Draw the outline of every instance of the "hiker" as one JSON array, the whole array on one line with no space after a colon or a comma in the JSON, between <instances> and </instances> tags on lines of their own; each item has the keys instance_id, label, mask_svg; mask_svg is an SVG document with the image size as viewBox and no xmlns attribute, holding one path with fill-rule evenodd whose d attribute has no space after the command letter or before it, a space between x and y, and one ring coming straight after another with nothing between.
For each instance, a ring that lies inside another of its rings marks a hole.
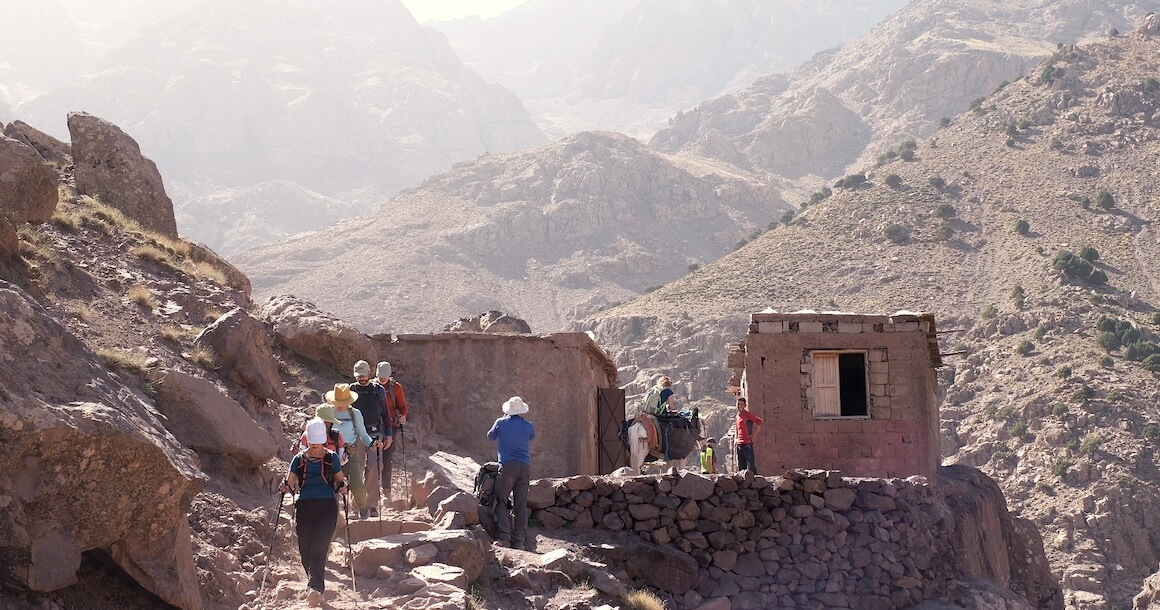
<instances>
[{"instance_id":1,"label":"hiker","mask_svg":"<svg viewBox=\"0 0 1160 610\"><path fill-rule=\"evenodd\" d=\"M530 478L530 459L529 442L535 438L534 425L523 417L529 410L528 405L517 395L502 404L503 417L496 419L486 436L490 440L497 441L498 457L500 468L495 488L495 502L492 510L497 529L497 545L534 550L534 541L528 541L526 537L528 509L527 500ZM510 493L513 499L514 527L508 510L507 500Z\"/></svg>"},{"instance_id":2,"label":"hiker","mask_svg":"<svg viewBox=\"0 0 1160 610\"><path fill-rule=\"evenodd\" d=\"M313 420L306 426L307 448L292 459L287 476L281 486L282 493L298 493L298 498L295 503L295 526L301 561L308 578L308 603L312 606L320 606L325 588L325 567L329 545L337 524L338 508L336 492L346 493L345 478L338 464L337 454L326 449L327 435L326 424L320 420Z\"/></svg>"},{"instance_id":3,"label":"hiker","mask_svg":"<svg viewBox=\"0 0 1160 610\"><path fill-rule=\"evenodd\" d=\"M700 453L701 474L717 474L717 469L716 454L717 442L715 438L707 438Z\"/></svg>"},{"instance_id":4,"label":"hiker","mask_svg":"<svg viewBox=\"0 0 1160 610\"><path fill-rule=\"evenodd\" d=\"M354 364L353 373L356 383L350 385L350 390L358 396L353 405L362 415L365 430L372 440L371 445L367 448L364 477L366 496L361 503L356 495L356 504L360 518L377 517L379 508L379 493L382 464L382 450L389 449L393 443L393 429L386 420L386 393L384 389L371 383L371 372L369 363L362 359Z\"/></svg>"},{"instance_id":5,"label":"hiker","mask_svg":"<svg viewBox=\"0 0 1160 610\"><path fill-rule=\"evenodd\" d=\"M755 475L759 474L756 465L753 442L763 422L761 418L749 411L746 398L738 395L736 404L738 412L735 425L735 437L737 461L737 470L740 471L748 469Z\"/></svg>"},{"instance_id":6,"label":"hiker","mask_svg":"<svg viewBox=\"0 0 1160 610\"><path fill-rule=\"evenodd\" d=\"M326 403L333 409L333 417L337 422L332 426L346 439L351 439L346 444L347 459L342 467L356 506L365 506L367 493L364 484L364 471L368 449L374 443L367 432L360 411L350 408L357 398L356 394L351 391L350 384L337 383L333 389L325 394Z\"/></svg>"},{"instance_id":7,"label":"hiker","mask_svg":"<svg viewBox=\"0 0 1160 610\"><path fill-rule=\"evenodd\" d=\"M408 409L403 386L391 376L392 368L390 363L384 361L377 364L375 384L382 388L386 397L386 410L389 426L393 430L399 430L400 436L402 428L406 423ZM381 487L388 503L392 498L391 481L393 469L393 456L395 449L393 442L383 450L383 464L381 470Z\"/></svg>"},{"instance_id":8,"label":"hiker","mask_svg":"<svg viewBox=\"0 0 1160 610\"><path fill-rule=\"evenodd\" d=\"M315 412L315 418L307 422L307 426L312 421L322 421L326 425L327 439L325 445L327 449L334 452L338 455L340 464L346 464L348 460L345 444L345 436L333 426L338 423L334 416L334 409L332 405L317 405ZM306 433L304 428L299 444L300 451L308 448Z\"/></svg>"},{"instance_id":9,"label":"hiker","mask_svg":"<svg viewBox=\"0 0 1160 610\"><path fill-rule=\"evenodd\" d=\"M655 415L668 415L677 412L675 401L673 400L674 392L672 388L672 380L667 376L660 376L653 388L651 388L645 393L643 412Z\"/></svg>"}]
</instances>

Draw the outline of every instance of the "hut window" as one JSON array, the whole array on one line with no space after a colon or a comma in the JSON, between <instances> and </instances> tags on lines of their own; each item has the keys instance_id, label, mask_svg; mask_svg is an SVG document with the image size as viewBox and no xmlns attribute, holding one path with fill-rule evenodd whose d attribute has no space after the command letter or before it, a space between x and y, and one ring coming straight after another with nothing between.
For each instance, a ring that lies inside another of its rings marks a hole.
<instances>
[{"instance_id":1,"label":"hut window","mask_svg":"<svg viewBox=\"0 0 1160 610\"><path fill-rule=\"evenodd\" d=\"M815 417L867 417L869 413L867 361L865 352L824 352L816 351L812 353L813 367L814 413Z\"/></svg>"}]
</instances>

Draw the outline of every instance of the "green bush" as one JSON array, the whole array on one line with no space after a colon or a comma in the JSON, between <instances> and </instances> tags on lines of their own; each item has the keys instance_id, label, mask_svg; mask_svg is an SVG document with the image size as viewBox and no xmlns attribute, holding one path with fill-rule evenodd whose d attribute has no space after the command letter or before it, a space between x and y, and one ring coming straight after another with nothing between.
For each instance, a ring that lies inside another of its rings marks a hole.
<instances>
[{"instance_id":1,"label":"green bush","mask_svg":"<svg viewBox=\"0 0 1160 610\"><path fill-rule=\"evenodd\" d=\"M1114 207L1115 203L1114 197L1106 190L1102 190L1097 194L1096 203L1099 207L1107 209Z\"/></svg>"},{"instance_id":2,"label":"green bush","mask_svg":"<svg viewBox=\"0 0 1160 610\"><path fill-rule=\"evenodd\" d=\"M832 190L827 187L823 187L822 189L812 194L810 199L808 203L811 205L818 203L824 200L832 195Z\"/></svg>"},{"instance_id":3,"label":"green bush","mask_svg":"<svg viewBox=\"0 0 1160 610\"><path fill-rule=\"evenodd\" d=\"M1088 279L1089 283L1096 285L1107 284L1108 278L1105 272L1097 269L1098 270L1093 270L1091 274Z\"/></svg>"},{"instance_id":4,"label":"green bush","mask_svg":"<svg viewBox=\"0 0 1160 610\"><path fill-rule=\"evenodd\" d=\"M1041 324L1036 328L1034 335L1035 340L1042 340L1048 332L1047 327Z\"/></svg>"},{"instance_id":5,"label":"green bush","mask_svg":"<svg viewBox=\"0 0 1160 610\"><path fill-rule=\"evenodd\" d=\"M982 114L984 112L983 105L985 98L979 97L972 100L968 105L968 109L978 114Z\"/></svg>"},{"instance_id":6,"label":"green bush","mask_svg":"<svg viewBox=\"0 0 1160 610\"><path fill-rule=\"evenodd\" d=\"M1056 376L1062 379L1068 379L1072 375L1073 371L1072 367L1068 365L1064 365L1059 368L1056 373Z\"/></svg>"},{"instance_id":7,"label":"green bush","mask_svg":"<svg viewBox=\"0 0 1160 610\"><path fill-rule=\"evenodd\" d=\"M1101 366L1105 368L1112 368L1114 365L1114 359L1109 355L1105 354L1099 358L1097 362Z\"/></svg>"},{"instance_id":8,"label":"green bush","mask_svg":"<svg viewBox=\"0 0 1160 610\"><path fill-rule=\"evenodd\" d=\"M915 151L912 149L899 150L898 157L907 162L912 161L915 157Z\"/></svg>"},{"instance_id":9,"label":"green bush","mask_svg":"<svg viewBox=\"0 0 1160 610\"><path fill-rule=\"evenodd\" d=\"M1028 426L1024 421L1019 421L1013 425L1010 432L1012 437L1017 438L1022 438L1027 435L1028 430Z\"/></svg>"},{"instance_id":10,"label":"green bush","mask_svg":"<svg viewBox=\"0 0 1160 610\"><path fill-rule=\"evenodd\" d=\"M947 117L942 117L939 123L941 128L942 127L946 127L950 125L951 123L951 119Z\"/></svg>"},{"instance_id":11,"label":"green bush","mask_svg":"<svg viewBox=\"0 0 1160 610\"><path fill-rule=\"evenodd\" d=\"M1025 303L1026 293L1021 285L1016 285L1012 290L1011 297L1017 308L1022 309Z\"/></svg>"},{"instance_id":12,"label":"green bush","mask_svg":"<svg viewBox=\"0 0 1160 610\"><path fill-rule=\"evenodd\" d=\"M1052 468L1052 472L1056 477L1060 478L1064 477L1073 463L1069 460L1064 459L1054 464Z\"/></svg>"},{"instance_id":13,"label":"green bush","mask_svg":"<svg viewBox=\"0 0 1160 610\"><path fill-rule=\"evenodd\" d=\"M943 189L946 185L946 180L939 176L932 176L928 181L931 186L937 189Z\"/></svg>"},{"instance_id":14,"label":"green bush","mask_svg":"<svg viewBox=\"0 0 1160 610\"><path fill-rule=\"evenodd\" d=\"M902 180L900 176L896 174L889 174L884 181L886 185L892 188L896 189L902 185Z\"/></svg>"},{"instance_id":15,"label":"green bush","mask_svg":"<svg viewBox=\"0 0 1160 610\"><path fill-rule=\"evenodd\" d=\"M1160 426L1154 423L1150 423L1145 425L1141 431L1141 437L1148 439L1155 439L1160 436Z\"/></svg>"},{"instance_id":16,"label":"green bush","mask_svg":"<svg viewBox=\"0 0 1160 610\"><path fill-rule=\"evenodd\" d=\"M937 226L934 232L935 239L942 241L949 241L954 235L954 230L949 223L944 221Z\"/></svg>"},{"instance_id":17,"label":"green bush","mask_svg":"<svg viewBox=\"0 0 1160 610\"><path fill-rule=\"evenodd\" d=\"M1119 349L1122 345L1118 336L1114 333L1105 331L1100 331L1096 337L1096 341L1099 346L1107 351L1113 351Z\"/></svg>"},{"instance_id":18,"label":"green bush","mask_svg":"<svg viewBox=\"0 0 1160 610\"><path fill-rule=\"evenodd\" d=\"M885 237L892 242L898 244L904 243L909 237L909 229L901 225L893 223L884 228L884 233Z\"/></svg>"},{"instance_id":19,"label":"green bush","mask_svg":"<svg viewBox=\"0 0 1160 610\"><path fill-rule=\"evenodd\" d=\"M884 153L878 156L876 160L876 166L880 166L890 162L898 157L898 155L895 151L891 150Z\"/></svg>"},{"instance_id":20,"label":"green bush","mask_svg":"<svg viewBox=\"0 0 1160 610\"><path fill-rule=\"evenodd\" d=\"M867 182L867 178L864 173L853 174L848 175L836 181L834 185L835 188L856 188L863 185Z\"/></svg>"},{"instance_id":21,"label":"green bush","mask_svg":"<svg viewBox=\"0 0 1160 610\"><path fill-rule=\"evenodd\" d=\"M1151 317L1151 322L1155 325L1160 325L1160 312L1156 313L1154 313Z\"/></svg>"},{"instance_id":22,"label":"green bush","mask_svg":"<svg viewBox=\"0 0 1160 610\"><path fill-rule=\"evenodd\" d=\"M1090 246L1085 246L1078 251L1078 256L1090 262L1094 262L1099 259L1100 255L1096 249Z\"/></svg>"},{"instance_id":23,"label":"green bush","mask_svg":"<svg viewBox=\"0 0 1160 610\"><path fill-rule=\"evenodd\" d=\"M1087 385L1083 385L1072 393L1072 397L1073 401L1082 403L1094 396L1094 390Z\"/></svg>"},{"instance_id":24,"label":"green bush","mask_svg":"<svg viewBox=\"0 0 1160 610\"><path fill-rule=\"evenodd\" d=\"M1063 273L1066 277L1085 280L1091 275L1093 268L1089 262L1069 251L1064 250L1057 253L1053 260L1052 265L1054 269Z\"/></svg>"},{"instance_id":25,"label":"green bush","mask_svg":"<svg viewBox=\"0 0 1160 610\"><path fill-rule=\"evenodd\" d=\"M788 210L781 216L780 222L784 224L788 224L792 222L796 215L795 210Z\"/></svg>"},{"instance_id":26,"label":"green bush","mask_svg":"<svg viewBox=\"0 0 1160 610\"><path fill-rule=\"evenodd\" d=\"M1035 348L1034 344L1029 340L1024 340L1018 345L1017 350L1018 353L1025 356L1033 352Z\"/></svg>"},{"instance_id":27,"label":"green bush","mask_svg":"<svg viewBox=\"0 0 1160 610\"><path fill-rule=\"evenodd\" d=\"M1143 359L1142 364L1145 369L1151 372L1160 372L1160 354L1151 354Z\"/></svg>"},{"instance_id":28,"label":"green bush","mask_svg":"<svg viewBox=\"0 0 1160 610\"><path fill-rule=\"evenodd\" d=\"M952 204L944 202L935 207L935 216L941 219L949 219L955 217L957 214L957 210Z\"/></svg>"},{"instance_id":29,"label":"green bush","mask_svg":"<svg viewBox=\"0 0 1160 610\"><path fill-rule=\"evenodd\" d=\"M1068 405L1061 403L1057 403L1052 410L1052 414L1056 416L1062 416L1067 414L1069 410Z\"/></svg>"},{"instance_id":30,"label":"green bush","mask_svg":"<svg viewBox=\"0 0 1160 610\"><path fill-rule=\"evenodd\" d=\"M987 319L993 318L998 312L997 307L993 304L989 304L982 312L982 318Z\"/></svg>"},{"instance_id":31,"label":"green bush","mask_svg":"<svg viewBox=\"0 0 1160 610\"><path fill-rule=\"evenodd\" d=\"M1085 437L1081 443L1079 450L1080 455L1092 453L1099 449L1103 439L1099 434L1094 433Z\"/></svg>"},{"instance_id":32,"label":"green bush","mask_svg":"<svg viewBox=\"0 0 1160 610\"><path fill-rule=\"evenodd\" d=\"M1030 227L1029 222L1023 219L1019 219L1015 224L1014 229L1017 234L1025 236L1030 232Z\"/></svg>"}]
</instances>

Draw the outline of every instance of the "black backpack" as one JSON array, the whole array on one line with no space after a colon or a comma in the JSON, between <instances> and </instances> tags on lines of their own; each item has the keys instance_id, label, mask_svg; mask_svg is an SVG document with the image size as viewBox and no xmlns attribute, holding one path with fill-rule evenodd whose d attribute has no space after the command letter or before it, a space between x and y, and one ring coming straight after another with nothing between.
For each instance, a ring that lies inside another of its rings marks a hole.
<instances>
[{"instance_id":1,"label":"black backpack","mask_svg":"<svg viewBox=\"0 0 1160 610\"><path fill-rule=\"evenodd\" d=\"M473 494L478 498L481 505L489 508L493 506L496 500L495 495L495 488L497 479L499 474L500 464L497 462L487 462L481 466L475 478Z\"/></svg>"}]
</instances>

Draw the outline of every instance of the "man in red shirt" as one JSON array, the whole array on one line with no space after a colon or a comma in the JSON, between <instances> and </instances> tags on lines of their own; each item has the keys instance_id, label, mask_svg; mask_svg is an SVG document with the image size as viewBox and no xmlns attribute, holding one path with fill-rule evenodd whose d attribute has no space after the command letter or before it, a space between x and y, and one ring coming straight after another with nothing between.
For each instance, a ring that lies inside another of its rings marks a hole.
<instances>
[{"instance_id":1,"label":"man in red shirt","mask_svg":"<svg viewBox=\"0 0 1160 610\"><path fill-rule=\"evenodd\" d=\"M737 464L738 471L749 469L754 475L758 475L753 446L753 441L763 422L761 418L749 411L746 398L738 396L736 404L738 412L735 424Z\"/></svg>"}]
</instances>

